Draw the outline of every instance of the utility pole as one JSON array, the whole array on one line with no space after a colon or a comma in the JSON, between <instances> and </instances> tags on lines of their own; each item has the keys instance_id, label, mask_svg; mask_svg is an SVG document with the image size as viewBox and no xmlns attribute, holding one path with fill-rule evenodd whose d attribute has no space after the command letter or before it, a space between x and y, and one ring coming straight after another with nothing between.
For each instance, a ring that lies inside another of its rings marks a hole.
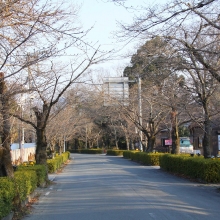
<instances>
[{"instance_id":1,"label":"utility pole","mask_svg":"<svg viewBox=\"0 0 220 220\"><path fill-rule=\"evenodd\" d=\"M66 152L66 135L64 135L64 143L62 144L64 144L63 148L63 152Z\"/></svg>"},{"instance_id":2,"label":"utility pole","mask_svg":"<svg viewBox=\"0 0 220 220\"><path fill-rule=\"evenodd\" d=\"M138 74L138 103L139 115L139 119L140 127L142 127L142 104L141 89L141 78ZM139 130L140 141L139 146L141 151L143 151L142 140L142 132L143 131Z\"/></svg>"},{"instance_id":3,"label":"utility pole","mask_svg":"<svg viewBox=\"0 0 220 220\"><path fill-rule=\"evenodd\" d=\"M85 149L87 149L87 123L86 126L86 138Z\"/></svg>"}]
</instances>

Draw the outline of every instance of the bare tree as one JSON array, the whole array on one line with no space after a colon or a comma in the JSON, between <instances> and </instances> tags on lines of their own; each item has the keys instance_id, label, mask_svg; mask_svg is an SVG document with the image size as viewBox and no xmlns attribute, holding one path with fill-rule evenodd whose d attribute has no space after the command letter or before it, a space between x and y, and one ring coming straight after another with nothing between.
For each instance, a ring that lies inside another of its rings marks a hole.
<instances>
[{"instance_id":1,"label":"bare tree","mask_svg":"<svg viewBox=\"0 0 220 220\"><path fill-rule=\"evenodd\" d=\"M10 116L9 111L10 103L9 105L10 100L10 96L8 95L7 88L6 84L4 80L4 74L2 73L0 73L0 94L1 108L1 112L3 124L2 138L2 148L0 148L1 153L0 164L0 176L8 176L12 178L14 177L13 169L11 161L10 148Z\"/></svg>"},{"instance_id":2,"label":"bare tree","mask_svg":"<svg viewBox=\"0 0 220 220\"><path fill-rule=\"evenodd\" d=\"M165 122L167 125L167 129L170 130L170 136L172 139L172 149L171 153L178 154L180 153L180 149L179 130L180 127L189 124L192 120L192 119L189 115L188 111L191 112L195 109L193 109L194 105L192 103L192 96L190 92L186 90L185 91L184 84L186 83L187 79L185 79L183 75L173 74L166 78L163 82L163 86L161 92L157 94L158 95L162 105L169 109L170 113L168 117Z\"/></svg>"},{"instance_id":3,"label":"bare tree","mask_svg":"<svg viewBox=\"0 0 220 220\"><path fill-rule=\"evenodd\" d=\"M180 30L181 30L190 24L195 24L196 27L202 26L202 28L208 30L204 36L209 36L210 37L208 45L213 43L214 37L219 43L219 32L220 28L219 11L219 0L199 0L197 1L193 0L185 2L178 0L173 0L168 3L161 5L152 6L142 5L141 9L136 9L140 11L140 15L136 15L132 24L121 24L121 31L118 31L118 37L122 37L129 40L144 37L144 39L148 38L149 39L153 38L157 36L162 36L166 38L168 36L178 36L179 39L181 35ZM214 65L210 64L208 60L203 56L204 54L213 56L214 54L216 58L218 58L219 48L215 48L214 50L209 50L205 47L201 48L202 47L197 48L193 43L193 45L189 45L188 49L194 52L198 62L202 65L203 69L207 70L218 82L220 82L219 65ZM183 32L186 36L193 31L188 31ZM195 36L196 38L196 34L194 31ZM116 0L115 2L120 2ZM123 5L122 3L119 5ZM209 30L213 29L213 31Z\"/></svg>"},{"instance_id":4,"label":"bare tree","mask_svg":"<svg viewBox=\"0 0 220 220\"><path fill-rule=\"evenodd\" d=\"M75 69L71 69L67 70L67 67L60 69L59 70L52 66L48 70L40 71L38 66L35 72L32 73L31 78L33 86L35 90L35 99L40 99L40 102L32 108L34 112L36 118L36 122L34 122L24 118L14 114L14 116L20 119L20 120L33 126L36 131L37 140L36 157L36 164L46 164L47 155L46 154L47 144L46 133L46 127L50 118L51 112L53 115L52 109L58 102L66 91L72 86L72 84L77 82L80 78L95 61L96 63L98 58L96 58L97 50L88 58L86 58L79 63Z\"/></svg>"},{"instance_id":5,"label":"bare tree","mask_svg":"<svg viewBox=\"0 0 220 220\"><path fill-rule=\"evenodd\" d=\"M45 129L53 106L58 102L65 91L93 64L105 58L104 53L98 57L100 51L99 46L87 43L84 38L89 30L83 31L78 20L78 12L79 8L75 5L71 5L64 2L57 3L52 1L30 0L26 1L20 0L15 0L11 1L4 1L0 3L0 15L2 22L0 26L0 49L1 53L0 64L0 70L6 73L2 79L2 83L10 84L14 80L20 80L21 89L16 88L9 96L16 94L23 93L27 95L34 91L35 98L41 99L38 104L33 108L36 119L35 124L34 121L16 114L15 116L21 120L31 125L35 128L37 135L37 147L36 160L38 164L46 164L46 146ZM54 65L60 64L66 57L70 58L68 62L71 69L67 67L69 74L63 75L55 73ZM14 115L15 108L10 112ZM6 105L1 108L8 108ZM29 86L24 86L29 82ZM3 101L2 104L8 104ZM47 67L51 68L50 72ZM11 147L7 146L8 150ZM50 74L46 77L49 72Z\"/></svg>"},{"instance_id":6,"label":"bare tree","mask_svg":"<svg viewBox=\"0 0 220 220\"><path fill-rule=\"evenodd\" d=\"M211 114L217 114L207 110L211 107L208 100L214 95L214 90L216 90L216 82L220 83L219 71L220 67L219 58L219 29L219 0L196 1L192 0L187 2L176 0L174 0L160 7L146 6L142 6L142 13L134 19L133 24L121 25L121 32L119 32L118 36L128 39L136 38L153 39L159 36L169 43L176 57L180 57L179 62L175 63L177 67L175 71L180 74L186 74L186 79L189 80L189 87L194 87L193 91L188 88L192 95L200 97L202 108L205 116L205 120L203 120L205 132L203 142L204 153L205 157L210 157L210 130ZM175 114L172 115L173 123L175 120ZM209 86L212 85L213 89Z\"/></svg>"}]
</instances>

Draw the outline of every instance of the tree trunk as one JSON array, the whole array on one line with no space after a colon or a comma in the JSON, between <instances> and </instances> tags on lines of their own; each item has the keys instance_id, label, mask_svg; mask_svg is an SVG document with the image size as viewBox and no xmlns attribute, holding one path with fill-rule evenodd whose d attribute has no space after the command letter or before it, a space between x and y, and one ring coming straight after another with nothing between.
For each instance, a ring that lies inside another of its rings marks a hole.
<instances>
[{"instance_id":1,"label":"tree trunk","mask_svg":"<svg viewBox=\"0 0 220 220\"><path fill-rule=\"evenodd\" d=\"M129 150L129 138L126 134L125 136L126 142L126 149Z\"/></svg>"},{"instance_id":2,"label":"tree trunk","mask_svg":"<svg viewBox=\"0 0 220 220\"><path fill-rule=\"evenodd\" d=\"M204 158L209 158L211 157L210 144L211 144L210 140L212 133L211 121L210 120L208 116L208 115L205 116L204 127L204 133L203 144Z\"/></svg>"},{"instance_id":3,"label":"tree trunk","mask_svg":"<svg viewBox=\"0 0 220 220\"><path fill-rule=\"evenodd\" d=\"M176 109L172 108L171 116L172 132L171 130L172 142L172 148L171 153L174 154L179 154L180 152L180 146L179 139L178 126L177 117L177 113Z\"/></svg>"},{"instance_id":4,"label":"tree trunk","mask_svg":"<svg viewBox=\"0 0 220 220\"><path fill-rule=\"evenodd\" d=\"M134 150L134 144L132 140L133 139L130 139L129 148L129 149Z\"/></svg>"},{"instance_id":5,"label":"tree trunk","mask_svg":"<svg viewBox=\"0 0 220 220\"><path fill-rule=\"evenodd\" d=\"M156 137L154 136L149 136L148 139L146 152L149 152L147 153L152 152L153 152L153 150L155 143Z\"/></svg>"},{"instance_id":6,"label":"tree trunk","mask_svg":"<svg viewBox=\"0 0 220 220\"><path fill-rule=\"evenodd\" d=\"M35 159L36 159L36 164L48 165L47 164L47 156L46 152L47 144L45 133L45 129L39 129L38 127L36 134L37 132L37 143Z\"/></svg>"},{"instance_id":7,"label":"tree trunk","mask_svg":"<svg viewBox=\"0 0 220 220\"><path fill-rule=\"evenodd\" d=\"M178 129L179 128L175 127L173 128L172 129L172 148L171 153L174 154L179 154L180 152L180 143L179 143L180 141L178 133Z\"/></svg>"},{"instance_id":8,"label":"tree trunk","mask_svg":"<svg viewBox=\"0 0 220 220\"><path fill-rule=\"evenodd\" d=\"M115 142L116 148L118 151L118 140L116 138Z\"/></svg>"},{"instance_id":9,"label":"tree trunk","mask_svg":"<svg viewBox=\"0 0 220 220\"><path fill-rule=\"evenodd\" d=\"M3 120L3 128L2 141L2 145L3 149L1 150L0 171L0 176L7 176L11 178L15 177L14 176L14 173L11 159L10 148L10 124L9 105L9 96L6 95L7 90L4 79L4 74L2 73L0 73L0 89L1 101L2 107L1 112Z\"/></svg>"}]
</instances>

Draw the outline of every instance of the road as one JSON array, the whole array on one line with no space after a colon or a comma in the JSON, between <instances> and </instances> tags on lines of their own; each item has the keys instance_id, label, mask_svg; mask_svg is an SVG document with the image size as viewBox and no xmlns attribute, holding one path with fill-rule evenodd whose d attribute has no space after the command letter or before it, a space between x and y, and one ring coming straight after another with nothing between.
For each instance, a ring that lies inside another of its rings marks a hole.
<instances>
[{"instance_id":1,"label":"road","mask_svg":"<svg viewBox=\"0 0 220 220\"><path fill-rule=\"evenodd\" d=\"M120 157L100 155L71 154L72 161L64 168L62 173L54 175L54 184L43 190L38 202L33 205L33 212L24 218L26 220L149 220L189 220L220 220L220 193L216 190L220 185L209 185L197 183L169 174L163 171L158 167L150 166L144 166Z\"/></svg>"}]
</instances>

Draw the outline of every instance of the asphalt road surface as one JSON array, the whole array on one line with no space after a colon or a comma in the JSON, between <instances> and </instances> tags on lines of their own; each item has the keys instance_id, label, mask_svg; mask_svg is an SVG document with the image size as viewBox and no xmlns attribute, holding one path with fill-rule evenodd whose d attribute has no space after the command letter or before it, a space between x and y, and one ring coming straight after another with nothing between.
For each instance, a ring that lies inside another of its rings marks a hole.
<instances>
[{"instance_id":1,"label":"asphalt road surface","mask_svg":"<svg viewBox=\"0 0 220 220\"><path fill-rule=\"evenodd\" d=\"M50 176L55 183L42 191L38 202L33 205L32 213L24 218L26 220L149 220L189 220L220 220L220 194L217 189L220 185L210 185L193 182L167 173L154 166L144 166L120 157L100 155L71 154L72 161L64 168L62 173L57 174Z\"/></svg>"}]
</instances>

